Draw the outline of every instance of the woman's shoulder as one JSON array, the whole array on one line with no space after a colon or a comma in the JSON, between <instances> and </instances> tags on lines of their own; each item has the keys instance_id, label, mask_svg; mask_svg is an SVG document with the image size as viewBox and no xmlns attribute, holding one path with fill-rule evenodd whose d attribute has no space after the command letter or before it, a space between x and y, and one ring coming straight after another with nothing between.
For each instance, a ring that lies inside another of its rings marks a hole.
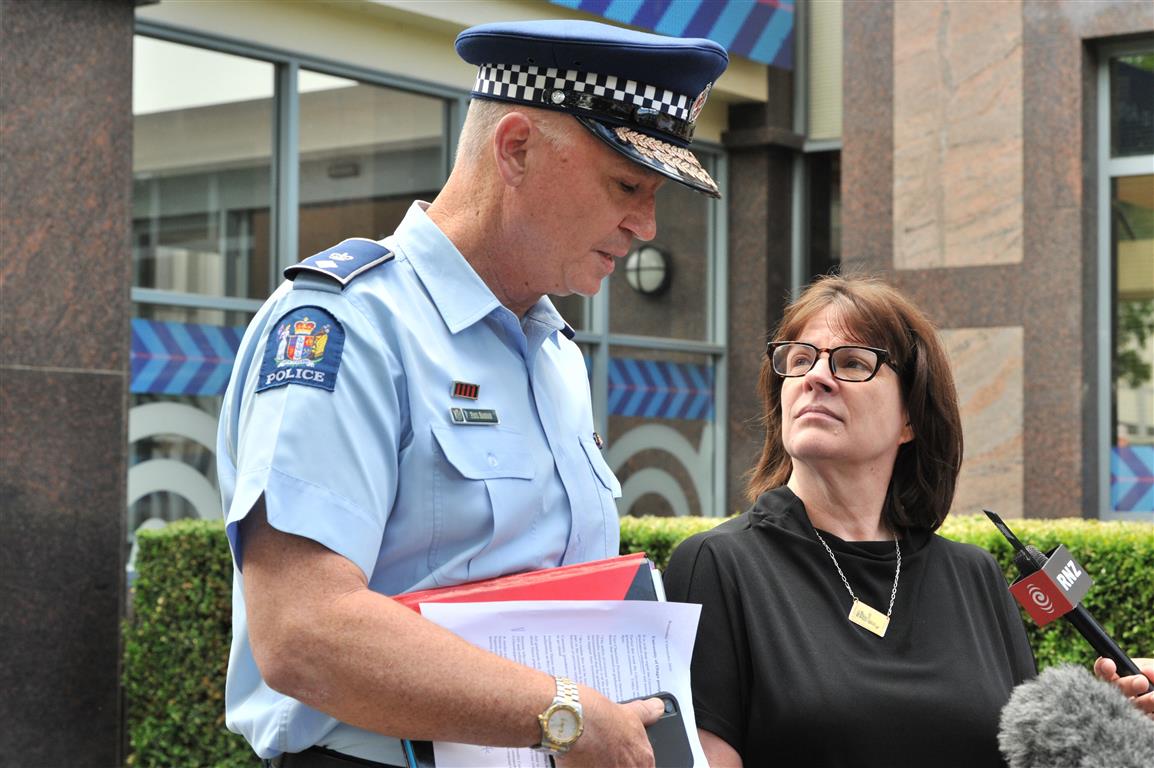
<instances>
[{"instance_id":1,"label":"woman's shoulder","mask_svg":"<svg viewBox=\"0 0 1154 768\"><path fill-rule=\"evenodd\" d=\"M766 546L766 539L774 529L787 530L795 525L796 512L790 508L800 503L786 487L763 494L743 513L727 520L708 530L697 533L682 541L675 549L671 566L676 561L696 560L703 552L707 552L715 559L726 559L758 552Z\"/></svg>"},{"instance_id":2,"label":"woman's shoulder","mask_svg":"<svg viewBox=\"0 0 1154 768\"><path fill-rule=\"evenodd\" d=\"M1001 579L1002 569L995 557L987 550L975 544L949 539L935 533L931 538L934 558L950 560L955 568L981 573L988 576L996 575Z\"/></svg>"},{"instance_id":3,"label":"woman's shoulder","mask_svg":"<svg viewBox=\"0 0 1154 768\"><path fill-rule=\"evenodd\" d=\"M757 558L751 553L753 528L748 512L728 520L711 529L694 534L678 544L670 556L663 575L666 594L670 601L700 603L719 589L720 584L729 582L740 570L737 564Z\"/></svg>"},{"instance_id":4,"label":"woman's shoulder","mask_svg":"<svg viewBox=\"0 0 1154 768\"><path fill-rule=\"evenodd\" d=\"M750 510L726 520L710 529L696 533L687 538L677 545L673 554L681 553L684 555L691 552L695 554L704 547L712 550L723 549L739 546L741 541L753 529L753 523L750 516Z\"/></svg>"}]
</instances>

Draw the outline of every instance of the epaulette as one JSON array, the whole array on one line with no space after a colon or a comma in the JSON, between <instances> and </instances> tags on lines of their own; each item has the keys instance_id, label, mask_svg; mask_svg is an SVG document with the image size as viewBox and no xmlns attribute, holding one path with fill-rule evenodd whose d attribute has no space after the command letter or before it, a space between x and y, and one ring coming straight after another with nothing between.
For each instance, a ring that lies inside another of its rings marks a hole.
<instances>
[{"instance_id":1,"label":"epaulette","mask_svg":"<svg viewBox=\"0 0 1154 768\"><path fill-rule=\"evenodd\" d=\"M334 246L286 268L284 272L285 279L292 280L303 274L319 275L337 282L343 289L354 278L374 267L392 260L394 256L393 252L376 242L365 238L348 238Z\"/></svg>"}]
</instances>

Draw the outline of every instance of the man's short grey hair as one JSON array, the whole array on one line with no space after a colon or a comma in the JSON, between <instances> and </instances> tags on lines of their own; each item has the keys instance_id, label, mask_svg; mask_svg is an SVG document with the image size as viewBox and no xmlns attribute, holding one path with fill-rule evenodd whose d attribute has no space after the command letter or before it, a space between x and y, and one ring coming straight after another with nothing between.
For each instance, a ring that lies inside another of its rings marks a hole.
<instances>
[{"instance_id":1,"label":"man's short grey hair","mask_svg":"<svg viewBox=\"0 0 1154 768\"><path fill-rule=\"evenodd\" d=\"M458 163L482 156L486 151L496 125L508 113L515 110L530 115L536 127L553 146L561 148L573 143L572 131L576 127L576 121L567 114L486 99L475 99L470 102L458 143L456 158Z\"/></svg>"}]
</instances>

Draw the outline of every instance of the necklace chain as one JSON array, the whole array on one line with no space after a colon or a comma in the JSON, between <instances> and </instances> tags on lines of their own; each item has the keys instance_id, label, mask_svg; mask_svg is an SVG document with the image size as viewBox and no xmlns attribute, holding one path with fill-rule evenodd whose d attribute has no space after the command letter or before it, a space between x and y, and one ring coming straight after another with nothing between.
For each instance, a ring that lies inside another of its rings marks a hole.
<instances>
[{"instance_id":1,"label":"necklace chain","mask_svg":"<svg viewBox=\"0 0 1154 768\"><path fill-rule=\"evenodd\" d=\"M893 607L896 597L900 575L901 561L900 544L895 534L896 564L895 575L886 616L888 619L892 614ZM857 601L858 599L852 589L833 552L819 532L815 527L814 531L819 541L831 558L843 583L853 600Z\"/></svg>"}]
</instances>

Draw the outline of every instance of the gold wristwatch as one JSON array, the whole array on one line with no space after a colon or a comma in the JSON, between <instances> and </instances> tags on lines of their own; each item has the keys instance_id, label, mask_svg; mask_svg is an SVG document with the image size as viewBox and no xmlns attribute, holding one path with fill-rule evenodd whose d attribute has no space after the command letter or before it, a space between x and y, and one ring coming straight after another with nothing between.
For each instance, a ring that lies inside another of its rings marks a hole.
<instances>
[{"instance_id":1,"label":"gold wristwatch","mask_svg":"<svg viewBox=\"0 0 1154 768\"><path fill-rule=\"evenodd\" d=\"M583 731L583 712L577 685L570 679L563 677L556 677L556 694L550 706L538 716L542 736L541 743L533 749L554 754L563 754L569 751Z\"/></svg>"}]
</instances>

